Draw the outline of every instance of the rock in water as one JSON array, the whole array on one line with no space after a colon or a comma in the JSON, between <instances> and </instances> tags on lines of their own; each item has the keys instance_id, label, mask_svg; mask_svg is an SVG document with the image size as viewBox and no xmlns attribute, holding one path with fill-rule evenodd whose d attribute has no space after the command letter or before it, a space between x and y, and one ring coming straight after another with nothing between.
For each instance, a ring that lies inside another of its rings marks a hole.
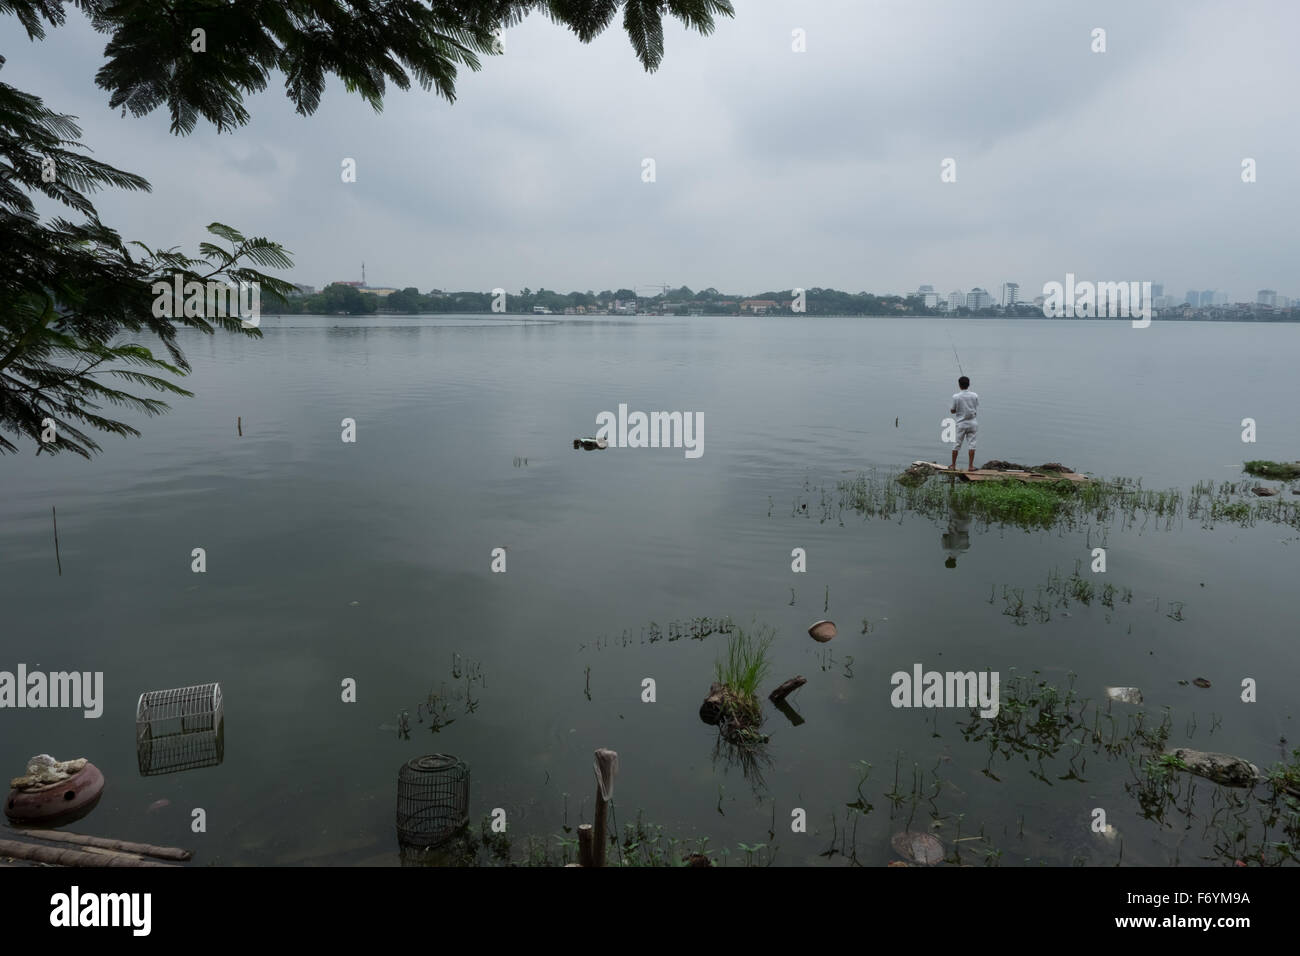
<instances>
[{"instance_id":1,"label":"rock in water","mask_svg":"<svg viewBox=\"0 0 1300 956\"><path fill-rule=\"evenodd\" d=\"M28 763L26 776L11 778L10 785L14 790L24 790L47 786L67 779L83 769L88 762L87 758L78 758L67 761L58 761L47 753L31 757Z\"/></svg>"},{"instance_id":2,"label":"rock in water","mask_svg":"<svg viewBox=\"0 0 1300 956\"><path fill-rule=\"evenodd\" d=\"M1220 753L1195 751L1183 747L1166 753L1182 761L1187 771L1207 778L1224 786L1241 787L1249 787L1264 778L1257 766L1236 756Z\"/></svg>"},{"instance_id":3,"label":"rock in water","mask_svg":"<svg viewBox=\"0 0 1300 956\"><path fill-rule=\"evenodd\" d=\"M915 831L906 831L895 834L890 841L894 850L910 862L925 865L932 865L942 861L944 853L942 843L930 833Z\"/></svg>"}]
</instances>

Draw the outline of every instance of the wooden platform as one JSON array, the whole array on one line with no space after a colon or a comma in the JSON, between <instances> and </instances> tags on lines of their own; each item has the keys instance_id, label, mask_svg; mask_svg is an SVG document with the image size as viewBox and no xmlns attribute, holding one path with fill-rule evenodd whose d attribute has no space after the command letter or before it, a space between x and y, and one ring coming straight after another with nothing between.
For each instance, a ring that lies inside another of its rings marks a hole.
<instances>
[{"instance_id":1,"label":"wooden platform","mask_svg":"<svg viewBox=\"0 0 1300 956\"><path fill-rule=\"evenodd\" d=\"M934 462L916 461L913 465L923 465L934 469L937 474L954 475L965 481L1014 480L1030 482L1068 480L1078 483L1085 483L1091 480L1086 476L1078 473L1068 472L1004 471L978 469L971 471L950 468Z\"/></svg>"}]
</instances>

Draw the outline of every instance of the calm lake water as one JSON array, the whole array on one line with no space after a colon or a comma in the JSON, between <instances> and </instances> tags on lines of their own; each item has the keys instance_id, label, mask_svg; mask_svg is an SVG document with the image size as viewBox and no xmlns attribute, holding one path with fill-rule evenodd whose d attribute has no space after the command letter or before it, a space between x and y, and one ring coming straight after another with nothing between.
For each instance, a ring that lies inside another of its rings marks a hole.
<instances>
[{"instance_id":1,"label":"calm lake water","mask_svg":"<svg viewBox=\"0 0 1300 956\"><path fill-rule=\"evenodd\" d=\"M893 858L892 833L928 829L974 864L1226 864L1280 833L1244 810L1236 843L1202 824L1231 794L1181 774L1178 806L1195 799L1200 826L1143 805L1141 779L1123 758L1072 745L1048 757L992 754L965 710L895 709L890 701L895 670L998 670L1003 686L1032 670L1095 701L1109 684L1141 687L1144 706L1113 705L1119 726L1141 709L1153 728L1168 708L1171 744L1234 753L1267 767L1300 742L1295 707L1300 668L1292 594L1299 536L1286 525L1178 522L1041 532L974 524L953 568L947 521L913 515L870 521L849 513L822 522L819 501L861 471L948 456L939 433L958 376L950 336L981 400L978 460L1059 461L1096 476L1139 476L1147 489L1240 480L1243 460L1300 458L1294 395L1300 326L1117 321L723 318L554 319L266 317L261 340L183 334L196 395L95 458L12 456L0 461L0 669L104 671L106 705L97 721L72 710L0 710L0 765L16 776L33 753L90 757L108 778L102 803L73 830L191 847L216 864L396 864L395 781L402 762L433 751L456 754L471 765L470 818L504 809L513 837L549 837L592 816L592 749L617 749L616 825L645 820L743 859L737 843L768 843L778 865L843 865L855 819L856 861L877 866ZM799 673L809 681L791 700L800 725L765 705L770 761L759 783L714 754L717 733L697 716L726 637L649 641L656 628L702 615L775 629L770 686ZM147 778L137 772L133 724L141 692L219 680L225 695L225 759L221 766ZM571 449L618 405L703 414L703 456L688 460L681 449ZM1131 590L1131 600L1063 606L1022 626L1004 612L1003 587L1023 588L1027 604L1055 571L1068 577L1079 563L1087 578ZM415 710L434 691L455 721L433 735ZM806 628L823 617L840 625L834 642L814 644ZM63 575L56 574L50 506L57 506ZM1091 547L1107 546L1107 573L1090 573ZM791 573L791 549L807 549L807 573ZM1242 679L1258 680L1258 702L1240 701ZM1090 832L1097 807L1119 835ZM507 573L491 573L492 549L506 548ZM207 833L189 832L195 807L207 811ZM191 572L192 549L206 549L207 573ZM340 441L342 419L356 420L356 444ZM794 809L807 811L807 833L790 832ZM399 712L410 712L410 740L394 732ZM1245 417L1257 421L1257 443L1242 443ZM356 680L356 703L341 701L343 679ZM642 702L643 679L655 680L656 702Z\"/></svg>"}]
</instances>

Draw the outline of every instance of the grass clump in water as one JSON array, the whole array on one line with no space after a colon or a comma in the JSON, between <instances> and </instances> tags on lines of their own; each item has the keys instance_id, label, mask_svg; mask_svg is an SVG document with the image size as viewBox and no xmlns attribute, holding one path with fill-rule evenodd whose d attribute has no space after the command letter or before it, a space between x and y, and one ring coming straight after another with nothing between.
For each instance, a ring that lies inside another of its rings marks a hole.
<instances>
[{"instance_id":1,"label":"grass clump in water","mask_svg":"<svg viewBox=\"0 0 1300 956\"><path fill-rule=\"evenodd\" d=\"M1244 463L1243 470L1254 476L1277 480L1291 480L1300 478L1300 462L1276 462L1264 460L1252 460Z\"/></svg>"},{"instance_id":2,"label":"grass clump in water","mask_svg":"<svg viewBox=\"0 0 1300 956\"><path fill-rule=\"evenodd\" d=\"M715 662L715 681L701 709L701 717L705 722L717 725L723 736L729 743L746 746L753 746L767 742L757 731L763 720L758 690L770 671L768 652L775 633L766 628L754 633L738 628L729 637L725 656Z\"/></svg>"},{"instance_id":3,"label":"grass clump in water","mask_svg":"<svg viewBox=\"0 0 1300 956\"><path fill-rule=\"evenodd\" d=\"M1047 528L1052 526L1068 507L1077 490L1071 481L1024 483L1014 480L973 483L953 488L952 502L955 506L968 508L977 515L989 521Z\"/></svg>"},{"instance_id":4,"label":"grass clump in water","mask_svg":"<svg viewBox=\"0 0 1300 956\"><path fill-rule=\"evenodd\" d=\"M758 634L752 634L738 628L729 636L726 656L715 662L715 680L724 689L723 706L723 718L730 716L741 727L756 727L761 721L761 708L758 697L758 689L770 671L768 652L774 636L770 631L762 631Z\"/></svg>"}]
</instances>

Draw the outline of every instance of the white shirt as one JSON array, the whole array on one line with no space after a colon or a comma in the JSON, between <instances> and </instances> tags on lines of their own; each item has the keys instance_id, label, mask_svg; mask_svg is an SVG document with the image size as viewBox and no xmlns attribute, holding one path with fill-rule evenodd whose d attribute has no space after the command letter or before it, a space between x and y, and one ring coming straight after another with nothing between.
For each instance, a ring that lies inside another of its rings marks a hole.
<instances>
[{"instance_id":1,"label":"white shirt","mask_svg":"<svg viewBox=\"0 0 1300 956\"><path fill-rule=\"evenodd\" d=\"M978 424L976 418L979 400L978 395L969 388L953 395L951 411L956 414L958 423L968 423L974 425Z\"/></svg>"}]
</instances>

